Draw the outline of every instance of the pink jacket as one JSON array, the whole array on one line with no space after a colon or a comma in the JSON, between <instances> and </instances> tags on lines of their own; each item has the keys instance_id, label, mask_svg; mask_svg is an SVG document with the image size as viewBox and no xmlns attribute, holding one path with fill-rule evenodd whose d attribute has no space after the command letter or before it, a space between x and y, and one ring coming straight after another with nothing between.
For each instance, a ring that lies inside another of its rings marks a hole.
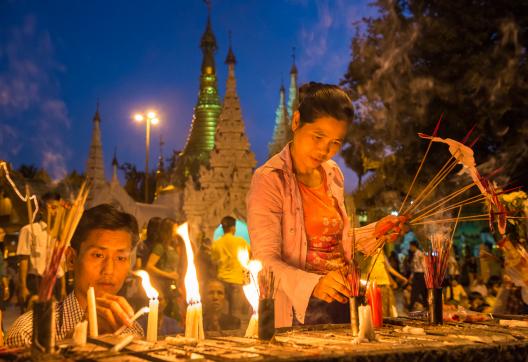
<instances>
[{"instance_id":1,"label":"pink jacket","mask_svg":"<svg viewBox=\"0 0 528 362\"><path fill-rule=\"evenodd\" d=\"M292 164L289 145L255 171L247 198L248 226L254 258L262 261L264 265L271 268L280 282L275 301L275 327L284 327L292 325L294 310L298 320L303 324L308 303L314 288L322 276L305 271L307 243L303 214L303 206ZM350 259L352 247L349 222L344 203L344 178L338 165L334 161L330 160L322 164L326 177L328 189L336 199L344 221L342 243L346 258ZM356 230L356 238L372 234L374 223Z\"/></svg>"}]
</instances>

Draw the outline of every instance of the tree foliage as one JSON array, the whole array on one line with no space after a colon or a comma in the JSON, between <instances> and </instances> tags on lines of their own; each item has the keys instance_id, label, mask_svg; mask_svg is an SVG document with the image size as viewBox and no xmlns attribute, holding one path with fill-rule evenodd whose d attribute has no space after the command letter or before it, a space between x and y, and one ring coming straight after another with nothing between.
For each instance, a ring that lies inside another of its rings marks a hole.
<instances>
[{"instance_id":1,"label":"tree foliage","mask_svg":"<svg viewBox=\"0 0 528 362\"><path fill-rule=\"evenodd\" d=\"M358 31L352 40L352 58L342 83L349 91L360 112L359 117L348 138L349 145L343 152L346 161L361 176L366 172L365 165L379 160L372 177L358 195L367 204L374 204L381 190L391 190L401 195L406 192L427 146L427 141L418 139L417 132L432 133L437 119L443 114L444 120L438 136L461 140L472 127L477 126L472 138L481 136L474 147L476 160L484 174L503 166L503 182L526 184L528 151L525 145L528 133L528 76L527 52L528 32L528 0L507 0L498 2L490 0L473 1L413 0L379 0L373 4L379 11L377 17L363 19L364 31ZM435 145L422 173L426 182L449 157L447 146Z\"/></svg>"}]
</instances>

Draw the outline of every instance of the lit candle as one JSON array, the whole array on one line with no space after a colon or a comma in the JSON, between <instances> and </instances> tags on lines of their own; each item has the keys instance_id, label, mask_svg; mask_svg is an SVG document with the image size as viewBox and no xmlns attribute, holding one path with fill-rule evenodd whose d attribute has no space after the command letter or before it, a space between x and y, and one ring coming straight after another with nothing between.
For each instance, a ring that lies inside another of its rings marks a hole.
<instances>
[{"instance_id":1,"label":"lit candle","mask_svg":"<svg viewBox=\"0 0 528 362\"><path fill-rule=\"evenodd\" d=\"M148 316L147 327L146 340L150 342L157 342L158 322L159 294L155 288L153 288L150 282L150 278L147 272L143 270L139 270L134 273L142 278L142 285L149 299L149 312Z\"/></svg>"},{"instance_id":2,"label":"lit candle","mask_svg":"<svg viewBox=\"0 0 528 362\"><path fill-rule=\"evenodd\" d=\"M185 337L200 340L204 340L203 319L201 299L199 291L199 285L194 260L194 256L188 231L188 224L184 223L178 227L177 232L182 238L186 249L187 269L184 279L184 283L186 292L186 298L187 304L185 330Z\"/></svg>"},{"instance_id":3,"label":"lit candle","mask_svg":"<svg viewBox=\"0 0 528 362\"><path fill-rule=\"evenodd\" d=\"M157 342L157 333L158 317L159 301L156 297L149 300L149 313L148 318L147 329L146 340L150 342Z\"/></svg>"},{"instance_id":4,"label":"lit candle","mask_svg":"<svg viewBox=\"0 0 528 362\"><path fill-rule=\"evenodd\" d=\"M249 283L243 286L244 293L253 310L252 315L245 333L245 338L258 338L258 315L260 294L258 282L258 273L262 270L262 265L260 261L256 260L249 260L249 251L244 248L238 250L237 256L240 263L250 274L250 278Z\"/></svg>"},{"instance_id":5,"label":"lit candle","mask_svg":"<svg viewBox=\"0 0 528 362\"><path fill-rule=\"evenodd\" d=\"M90 337L97 337L98 335L97 313L96 312L96 302L95 297L94 288L90 286L88 289L87 293L88 315Z\"/></svg>"}]
</instances>

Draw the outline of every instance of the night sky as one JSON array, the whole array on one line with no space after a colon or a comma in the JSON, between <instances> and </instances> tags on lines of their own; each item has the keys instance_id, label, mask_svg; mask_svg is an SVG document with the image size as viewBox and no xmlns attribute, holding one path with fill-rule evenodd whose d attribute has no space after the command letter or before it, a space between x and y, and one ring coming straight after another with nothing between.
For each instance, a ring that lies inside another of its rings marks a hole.
<instances>
[{"instance_id":1,"label":"night sky","mask_svg":"<svg viewBox=\"0 0 528 362\"><path fill-rule=\"evenodd\" d=\"M153 108L160 113L162 123L153 129L151 144L151 166L158 161L160 131L164 136L164 153L166 157L184 147L197 97L202 56L199 44L207 20L207 7L202 0L132 1L48 1L0 0L0 158L12 162L16 168L25 163L44 167L56 179L73 169L84 172L92 128L92 118L99 98L105 163L107 179L111 174L110 164L115 147L119 162L133 162L143 171L145 156L145 126L131 120L132 113ZM220 96L224 95L227 70L224 61L228 47L228 31L232 32L233 49L238 61L236 68L237 85L248 136L259 166L267 159L267 144L271 141L281 79L288 88L292 46L296 47L299 84L311 80L336 84L343 76L350 58L350 42L355 30L355 22L375 11L366 1L240 0L217 0L212 3L212 27L217 39L216 67ZM345 170L348 192L356 185L351 171Z\"/></svg>"}]
</instances>

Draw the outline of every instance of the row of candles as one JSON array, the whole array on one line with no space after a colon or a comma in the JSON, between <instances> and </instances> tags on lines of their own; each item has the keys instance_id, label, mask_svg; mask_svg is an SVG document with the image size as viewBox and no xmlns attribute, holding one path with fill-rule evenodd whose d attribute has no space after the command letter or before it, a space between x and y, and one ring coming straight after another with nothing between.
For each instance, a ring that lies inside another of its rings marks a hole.
<instances>
[{"instance_id":1,"label":"row of candles","mask_svg":"<svg viewBox=\"0 0 528 362\"><path fill-rule=\"evenodd\" d=\"M188 266L184 281L186 292L187 309L185 325L185 337L200 340L204 338L202 307L193 252L189 238L187 224L182 224L177 231L185 243ZM378 328L382 326L382 306L381 291L374 281L367 284L365 296L368 305L358 307L359 326L355 329L360 338L372 339L373 333L373 328ZM258 275L262 268L261 262L254 260L250 260L248 250L240 250L238 257L241 264L250 274L249 283L243 287L244 293L254 311L246 332L246 337L258 338L258 330L259 290ZM150 342L157 342L158 312L159 303L157 290L152 286L147 272L140 270L135 273L142 279L142 285L149 299L149 306L141 309L135 314L132 320L136 319L144 313L148 313L146 340ZM90 287L87 292L88 310L88 325L90 337L98 337L98 332L95 295L93 287ZM123 331L123 326L120 330L116 331L116 335ZM78 328L86 328L86 323ZM82 337L82 331L78 333Z\"/></svg>"}]
</instances>

